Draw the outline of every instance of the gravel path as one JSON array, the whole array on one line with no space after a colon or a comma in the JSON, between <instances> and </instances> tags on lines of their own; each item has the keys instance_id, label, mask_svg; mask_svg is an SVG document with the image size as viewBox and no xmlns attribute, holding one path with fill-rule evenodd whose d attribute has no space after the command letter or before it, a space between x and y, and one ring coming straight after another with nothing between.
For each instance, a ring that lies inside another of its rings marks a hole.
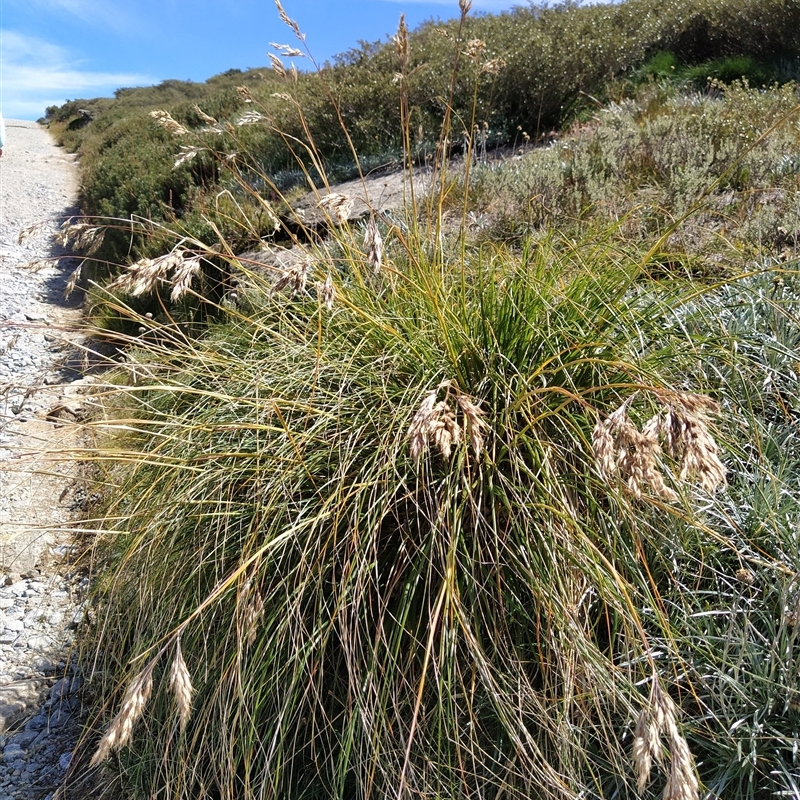
<instances>
[{"instance_id":1,"label":"gravel path","mask_svg":"<svg viewBox=\"0 0 800 800\"><path fill-rule=\"evenodd\" d=\"M52 236L63 218L75 212L76 172L72 156L55 146L46 130L34 122L6 120L7 140L0 163L0 754L0 800L52 800L64 779L77 739L81 715L78 693L80 676L70 652L74 631L84 618L83 596L86 581L72 564L73 538L69 525L81 503L76 466L68 455L78 446L86 383L80 372L80 312L63 301L64 284L74 264L57 249ZM63 792L58 797L78 797L82 795Z\"/></svg>"}]
</instances>

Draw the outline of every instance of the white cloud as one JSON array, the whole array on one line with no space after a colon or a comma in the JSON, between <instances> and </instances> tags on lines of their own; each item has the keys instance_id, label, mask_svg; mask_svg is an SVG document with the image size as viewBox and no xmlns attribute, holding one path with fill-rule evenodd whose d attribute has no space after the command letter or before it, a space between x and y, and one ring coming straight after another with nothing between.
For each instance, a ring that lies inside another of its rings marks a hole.
<instances>
[{"instance_id":1,"label":"white cloud","mask_svg":"<svg viewBox=\"0 0 800 800\"><path fill-rule=\"evenodd\" d=\"M155 79L146 75L131 73L118 73L83 70L79 59L74 58L66 49L41 39L24 35L14 31L4 30L0 34L0 74L2 78L0 97L4 116L10 118L34 119L43 116L46 106L63 103L67 99L109 95L118 87L156 83Z\"/></svg>"}]
</instances>

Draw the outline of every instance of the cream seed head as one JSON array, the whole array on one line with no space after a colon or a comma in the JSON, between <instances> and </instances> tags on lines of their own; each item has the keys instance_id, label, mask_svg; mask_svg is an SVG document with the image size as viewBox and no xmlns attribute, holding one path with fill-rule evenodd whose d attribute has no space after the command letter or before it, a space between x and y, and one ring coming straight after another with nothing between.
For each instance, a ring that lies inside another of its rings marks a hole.
<instances>
[{"instance_id":1,"label":"cream seed head","mask_svg":"<svg viewBox=\"0 0 800 800\"><path fill-rule=\"evenodd\" d=\"M169 112L162 110L155 110L150 112L150 116L162 127L174 135L181 136L189 134L189 130L184 126L173 119Z\"/></svg>"},{"instance_id":2,"label":"cream seed head","mask_svg":"<svg viewBox=\"0 0 800 800\"><path fill-rule=\"evenodd\" d=\"M344 224L348 220L353 207L353 199L347 195L333 192L322 197L318 203L318 207L324 210L331 218L334 223L340 225Z\"/></svg>"},{"instance_id":3,"label":"cream seed head","mask_svg":"<svg viewBox=\"0 0 800 800\"><path fill-rule=\"evenodd\" d=\"M104 761L113 750L117 750L123 747L130 741L133 729L136 723L141 716L152 692L152 673L154 662L151 662L130 684L125 694L120 711L109 726L106 732L99 742L98 747L91 760L91 766L96 765Z\"/></svg>"},{"instance_id":4,"label":"cream seed head","mask_svg":"<svg viewBox=\"0 0 800 800\"><path fill-rule=\"evenodd\" d=\"M179 637L176 643L176 650L171 666L169 683L175 697L181 728L185 727L191 713L193 689L189 672L182 654Z\"/></svg>"},{"instance_id":5,"label":"cream seed head","mask_svg":"<svg viewBox=\"0 0 800 800\"><path fill-rule=\"evenodd\" d=\"M677 710L671 697L662 689L658 677L653 675L651 690L647 703L640 713L635 729L632 750L632 758L637 777L637 789L641 794L649 783L654 762L662 762L662 739L666 739L670 758L667 772L667 780L662 800L699 800L699 786L692 756L686 741L678 729L677 720Z\"/></svg>"},{"instance_id":6,"label":"cream seed head","mask_svg":"<svg viewBox=\"0 0 800 800\"><path fill-rule=\"evenodd\" d=\"M381 270L383 255L383 240L379 230L374 216L370 216L365 232L363 244L367 254L367 261L372 270L377 273Z\"/></svg>"},{"instance_id":7,"label":"cream seed head","mask_svg":"<svg viewBox=\"0 0 800 800\"><path fill-rule=\"evenodd\" d=\"M424 396L412 420L406 437L409 441L411 457L417 462L430 446L436 447L443 458L449 459L453 448L463 440L463 432L466 428L475 457L479 458L484 446L484 438L489 429L483 412L476 402L460 391L453 381L448 380L443 382L435 389ZM462 423L457 419L457 411L461 411ZM444 392L444 397L439 401L438 396Z\"/></svg>"},{"instance_id":8,"label":"cream seed head","mask_svg":"<svg viewBox=\"0 0 800 800\"><path fill-rule=\"evenodd\" d=\"M658 392L657 396L664 405L663 409L649 420L640 431L629 418L627 410L633 396L595 426L592 436L592 446L598 472L609 483L620 482L637 498L641 498L643 489L648 488L658 496L668 500L676 500L678 495L666 484L662 471L662 444L666 452L679 463L678 479L685 482L696 479L705 491L712 492L725 484L725 468L719 457L718 447L708 428L708 415L718 410L717 404L700 394Z\"/></svg>"}]
</instances>

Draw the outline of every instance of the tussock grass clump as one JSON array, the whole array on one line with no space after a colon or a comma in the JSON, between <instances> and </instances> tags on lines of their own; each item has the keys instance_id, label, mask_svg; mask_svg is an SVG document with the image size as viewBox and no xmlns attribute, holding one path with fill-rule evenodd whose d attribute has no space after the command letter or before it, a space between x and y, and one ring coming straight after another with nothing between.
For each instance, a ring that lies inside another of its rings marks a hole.
<instances>
[{"instance_id":1,"label":"tussock grass clump","mask_svg":"<svg viewBox=\"0 0 800 800\"><path fill-rule=\"evenodd\" d=\"M646 702L636 685L644 679L671 686L681 655L654 663L650 637L666 643L672 634L662 617L647 618L634 608L657 608L669 574L669 550L693 525L689 489L703 492L688 453L703 443L721 471L705 420L711 401L673 391L700 353L696 341L662 335L675 298L632 290L642 274L634 252L619 252L601 240L569 248L543 242L521 256L485 247L452 261L390 231L379 275L346 226L338 233L350 259L332 264L310 253L306 283L291 293L252 293L238 316L196 341L174 341L164 352L132 351L128 370L147 384L128 388L119 426L128 431L114 456L133 463L117 474L106 517L120 532L106 539L112 570L100 581L98 643L115 675L129 674L135 687L144 669L156 676L145 730L121 754L125 777L145 793L167 784L175 796L252 797L451 796L475 792L521 797L573 797L583 788L602 794L634 783L627 736ZM643 484L630 496L601 479L591 433L624 402L625 413L656 418L666 438L661 490ZM193 688L191 716L180 734L162 653L179 637ZM335 285L335 300L326 303L323 279Z\"/></svg>"}]
</instances>

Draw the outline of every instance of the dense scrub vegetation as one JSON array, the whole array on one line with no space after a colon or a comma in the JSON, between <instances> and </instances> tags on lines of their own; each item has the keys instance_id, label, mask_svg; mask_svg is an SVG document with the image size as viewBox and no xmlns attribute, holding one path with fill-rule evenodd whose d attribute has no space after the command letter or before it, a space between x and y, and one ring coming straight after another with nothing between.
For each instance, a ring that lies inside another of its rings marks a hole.
<instances>
[{"instance_id":1,"label":"dense scrub vegetation","mask_svg":"<svg viewBox=\"0 0 800 800\"><path fill-rule=\"evenodd\" d=\"M111 232L95 257L116 263L154 253L164 243L142 234L141 226L125 220L154 220L211 243L221 235L242 249L272 232L268 225L243 225L235 208L217 209L219 189L233 191L246 215L258 208L235 181L225 180L221 166L202 156L175 168L175 153L147 113L162 108L213 149L226 150L217 139L245 121L253 99L270 124L239 129L237 140L243 147L237 168L242 177L266 173L280 192L305 181L294 160L312 136L322 164L311 176L319 183L323 173L334 180L348 169L354 174L352 143L364 165L397 162L404 145L395 77L399 67L392 43L362 44L316 72L301 71L288 101L285 84L273 70L231 71L200 84L168 80L157 87L119 90L114 100L75 101L47 110L54 132L83 158L82 207L86 216L118 217L120 229ZM487 127L489 147L519 140L522 132L534 143L616 93L624 93L647 75L671 74L704 86L708 76L725 80L748 77L756 86L795 77L800 46L800 8L783 0L629 0L617 5L535 7L466 19L463 23L428 24L411 33L407 69L409 150L412 157L425 159L435 148L445 107L449 102L455 121L449 148L460 152L474 124ZM457 33L467 46L453 70L453 38ZM477 73L488 61L504 68ZM82 107L94 117L88 125L78 112ZM216 127L198 114L197 105L220 126ZM342 136L339 121L347 127L350 142Z\"/></svg>"},{"instance_id":2,"label":"dense scrub vegetation","mask_svg":"<svg viewBox=\"0 0 800 800\"><path fill-rule=\"evenodd\" d=\"M180 168L209 170L205 180L231 193L223 215L210 216L198 181L184 217L149 229L146 247L159 255L133 265L99 296L136 331L108 391L96 462L102 502L93 624L83 644L102 737L88 735L87 745L122 797L233 800L349 798L762 798L797 794L800 785L797 640L800 616L800 474L798 364L800 341L800 96L795 82L768 86L702 74L730 58L766 70L765 53L796 52L795 4L728 2L633 3L471 18L466 12L442 34L431 27L349 55L317 76L274 76L281 99L250 83L224 106L173 106L154 137L167 162L185 148L203 148ZM313 184L331 163L344 165L344 130L365 155L432 153L439 178L405 210L350 224L328 207L328 225L295 242L301 256L274 281L235 259L236 248L263 230L287 237L297 229L274 219L293 173ZM564 58L562 94L543 92L557 70L537 61L540 107L511 111L516 58ZM534 133L578 112L579 87L593 96L594 109L540 147ZM242 280L235 293L213 294L202 264L236 268ZM512 147L493 161L471 125L484 122ZM450 68L425 105L423 72L448 51ZM326 108L347 123L338 135L317 139L316 115ZM97 114L116 125L155 124L145 110ZM276 99L298 113L297 129L278 130L271 120ZM217 237L187 236L192 213ZM85 165L86 173L115 163L114 149ZM206 309L203 326L187 326L187 306ZM459 140L467 157L441 170ZM387 74L368 91L366 78L383 63ZM90 123L80 134L83 148L94 147ZM595 69L567 58L578 47ZM249 125L223 124L245 112ZM393 117L397 131L377 127Z\"/></svg>"}]
</instances>

